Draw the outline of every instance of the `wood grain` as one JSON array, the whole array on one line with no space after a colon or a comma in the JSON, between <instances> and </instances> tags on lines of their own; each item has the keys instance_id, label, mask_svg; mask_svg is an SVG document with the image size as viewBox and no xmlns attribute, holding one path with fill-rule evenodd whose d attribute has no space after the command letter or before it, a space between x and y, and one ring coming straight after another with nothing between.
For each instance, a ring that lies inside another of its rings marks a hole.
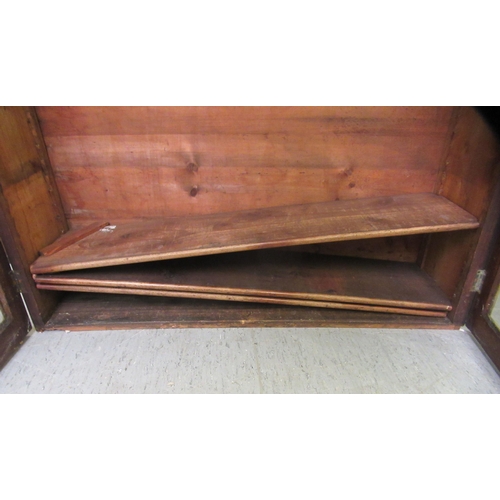
<instances>
[{"instance_id":1,"label":"wood grain","mask_svg":"<svg viewBox=\"0 0 500 500\"><path fill-rule=\"evenodd\" d=\"M500 142L497 135L474 108L461 108L458 113L453 136L450 143L438 192L475 216L481 223L481 230L474 232L465 232L446 235L432 235L429 239L427 250L423 263L423 269L434 278L440 287L452 301L454 311L451 316L457 324L464 324L473 298L471 290L477 270L483 265L486 253L477 246L482 241L481 248L488 244L491 230L485 223L488 210L496 210L491 204L495 187L500 178L500 171L497 167L500 160Z\"/></svg>"},{"instance_id":2,"label":"wood grain","mask_svg":"<svg viewBox=\"0 0 500 500\"><path fill-rule=\"evenodd\" d=\"M344 241L286 247L285 251L305 252L314 254L318 254L350 257L415 263L417 262L420 250L427 235L418 234L416 235L393 236L380 238L368 238L360 240L350 240ZM93 219L79 218L70 220L72 230L81 229L95 222ZM134 223L138 219L112 219L116 225Z\"/></svg>"},{"instance_id":3,"label":"wood grain","mask_svg":"<svg viewBox=\"0 0 500 500\"><path fill-rule=\"evenodd\" d=\"M144 218L207 214L318 202L428 192L433 192L436 170L423 169L410 171L396 164L393 168L376 169L340 167L269 167L264 164L258 168L234 167L200 167L194 174L186 166L171 168L147 168L116 165L112 167L82 167L62 168L56 171L56 178L63 200L67 217L76 221L80 218L95 220Z\"/></svg>"},{"instance_id":4,"label":"wood grain","mask_svg":"<svg viewBox=\"0 0 500 500\"><path fill-rule=\"evenodd\" d=\"M103 228L109 224L108 222L98 222L77 230L69 231L59 238L52 244L40 250L40 255L46 255L44 256L52 255L65 248L71 245L95 232Z\"/></svg>"},{"instance_id":5,"label":"wood grain","mask_svg":"<svg viewBox=\"0 0 500 500\"><path fill-rule=\"evenodd\" d=\"M67 217L71 219L89 219L158 217L213 213L304 203L434 191L452 108L356 107L274 107L146 108L142 107L120 108L42 108L38 110Z\"/></svg>"},{"instance_id":6,"label":"wood grain","mask_svg":"<svg viewBox=\"0 0 500 500\"><path fill-rule=\"evenodd\" d=\"M79 227L103 219L119 220L206 214L329 201L434 191L453 108L440 107L39 107L38 112L70 227ZM366 240L361 249L344 244L339 254L387 259L395 257L392 246ZM397 260L416 261L420 243L411 239L412 248L400 247L405 253Z\"/></svg>"},{"instance_id":7,"label":"wood grain","mask_svg":"<svg viewBox=\"0 0 500 500\"><path fill-rule=\"evenodd\" d=\"M6 256L2 245L0 243L0 307L3 313L2 321L0 321L0 370L2 369L21 346L32 327L22 300L20 293L16 290L16 286L11 274L8 260Z\"/></svg>"},{"instance_id":8,"label":"wood grain","mask_svg":"<svg viewBox=\"0 0 500 500\"><path fill-rule=\"evenodd\" d=\"M486 266L487 272L482 291L481 293L475 295L471 314L467 317L467 325L481 346L484 351L500 372L500 328L493 320L491 316L492 308L497 295L500 289L500 218L497 216L496 226L491 231L492 236L490 241L489 256L488 262Z\"/></svg>"},{"instance_id":9,"label":"wood grain","mask_svg":"<svg viewBox=\"0 0 500 500\"><path fill-rule=\"evenodd\" d=\"M37 111L45 136L98 135L179 134L229 134L310 132L319 133L350 133L363 134L374 133L380 135L400 133L402 129L414 135L422 132L433 133L442 130L442 124L449 118L450 108L428 107L349 107L345 106L329 107L290 107L268 106L254 107L250 106L238 107L228 106L186 107L38 107Z\"/></svg>"},{"instance_id":10,"label":"wood grain","mask_svg":"<svg viewBox=\"0 0 500 500\"><path fill-rule=\"evenodd\" d=\"M397 235L414 234L475 228L478 224L475 218L445 199L431 194L419 194L303 205L190 217L170 218L161 221L146 221L117 226L113 232L99 231L51 256L41 256L31 267L32 274L37 274L176 258L233 252L247 250Z\"/></svg>"},{"instance_id":11,"label":"wood grain","mask_svg":"<svg viewBox=\"0 0 500 500\"><path fill-rule=\"evenodd\" d=\"M394 307L363 305L352 303L346 304L339 302L328 302L293 299L277 298L265 296L258 296L236 295L213 293L204 293L158 290L136 288L132 289L128 288L98 286L37 284L38 289L76 292L117 294L134 295L146 295L151 296L227 301L273 304L307 307L325 308L330 309L344 309L362 311L390 313L397 314L436 317L445 317L447 313L440 311L431 311L423 309L398 308Z\"/></svg>"},{"instance_id":12,"label":"wood grain","mask_svg":"<svg viewBox=\"0 0 500 500\"><path fill-rule=\"evenodd\" d=\"M415 264L376 261L364 259L344 258L266 250L157 262L48 274L34 275L37 284L119 287L123 288L227 294L376 305L381 306L403 307L447 311L451 309L449 301L430 278Z\"/></svg>"},{"instance_id":13,"label":"wood grain","mask_svg":"<svg viewBox=\"0 0 500 500\"><path fill-rule=\"evenodd\" d=\"M29 266L38 256L38 251L52 242L68 229L54 181L41 133L38 126L33 107L0 107L0 236L10 262L16 271L26 304L35 326L41 328L56 306L57 294L37 291L30 275Z\"/></svg>"},{"instance_id":14,"label":"wood grain","mask_svg":"<svg viewBox=\"0 0 500 500\"><path fill-rule=\"evenodd\" d=\"M421 246L425 235L408 235L404 236L397 236L336 242L290 247L286 251L309 252L307 253L336 256L350 256L358 258L384 260L413 263L417 262Z\"/></svg>"},{"instance_id":15,"label":"wood grain","mask_svg":"<svg viewBox=\"0 0 500 500\"><path fill-rule=\"evenodd\" d=\"M47 324L46 329L83 330L150 328L190 328L269 327L306 328L310 327L387 328L457 328L446 318L440 318L318 308L312 308L278 305L183 299L160 297L68 292L63 298L54 314Z\"/></svg>"}]
</instances>

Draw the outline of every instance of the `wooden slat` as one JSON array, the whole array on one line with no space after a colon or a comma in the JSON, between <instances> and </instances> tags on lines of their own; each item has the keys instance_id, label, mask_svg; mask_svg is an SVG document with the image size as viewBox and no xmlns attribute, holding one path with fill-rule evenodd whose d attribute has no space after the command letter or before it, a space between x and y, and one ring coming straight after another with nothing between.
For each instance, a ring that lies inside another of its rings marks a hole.
<instances>
[{"instance_id":1,"label":"wooden slat","mask_svg":"<svg viewBox=\"0 0 500 500\"><path fill-rule=\"evenodd\" d=\"M162 221L146 221L117 226L115 230L110 232L99 231L51 256L41 256L31 267L32 274L38 274L62 271L213 254L315 243L476 228L478 224L475 218L444 198L431 194L417 194L357 200L350 200L189 217L169 218Z\"/></svg>"},{"instance_id":2,"label":"wooden slat","mask_svg":"<svg viewBox=\"0 0 500 500\"><path fill-rule=\"evenodd\" d=\"M447 311L451 309L450 302L431 279L414 264L303 254L268 250L201 257L105 268L37 275L33 276L37 284L91 286L240 295L350 303Z\"/></svg>"},{"instance_id":3,"label":"wooden slat","mask_svg":"<svg viewBox=\"0 0 500 500\"><path fill-rule=\"evenodd\" d=\"M286 247L285 251L290 251L317 254L392 261L416 263L417 262L420 250L427 235L421 234L397 236L378 238L368 238L360 240L352 240L315 244ZM70 219L71 225L71 229L75 230L80 229L95 222L91 219L82 218L74 219ZM116 225L134 223L138 219L112 219Z\"/></svg>"},{"instance_id":4,"label":"wooden slat","mask_svg":"<svg viewBox=\"0 0 500 500\"><path fill-rule=\"evenodd\" d=\"M98 222L76 230L70 231L66 233L50 245L40 250L40 254L45 256L52 255L65 248L90 235L103 228L109 224L108 222Z\"/></svg>"},{"instance_id":5,"label":"wooden slat","mask_svg":"<svg viewBox=\"0 0 500 500\"><path fill-rule=\"evenodd\" d=\"M342 309L362 311L376 312L433 317L445 317L447 313L440 311L431 311L423 309L398 308L394 307L363 305L352 303L347 304L339 302L328 302L267 297L259 296L236 295L212 293L204 293L158 290L136 288L132 289L127 288L94 286L36 284L39 289L63 291L93 293L123 294L128 295L141 295L165 297L243 302L274 304L307 307L312 307L332 309Z\"/></svg>"},{"instance_id":6,"label":"wooden slat","mask_svg":"<svg viewBox=\"0 0 500 500\"><path fill-rule=\"evenodd\" d=\"M216 106L200 107L117 107L38 107L37 110L45 136L93 135L180 134L230 134L314 132L319 133L396 134L403 130L416 134L423 131L427 133L436 133L449 115L451 108L427 107L349 107L345 106L329 107L283 107L273 106L251 107Z\"/></svg>"}]
</instances>

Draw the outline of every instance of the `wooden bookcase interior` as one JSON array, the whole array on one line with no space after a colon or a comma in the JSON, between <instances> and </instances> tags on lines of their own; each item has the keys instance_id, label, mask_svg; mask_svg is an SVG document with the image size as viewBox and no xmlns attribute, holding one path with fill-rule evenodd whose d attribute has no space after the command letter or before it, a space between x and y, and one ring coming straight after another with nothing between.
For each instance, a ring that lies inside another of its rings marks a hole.
<instances>
[{"instance_id":1,"label":"wooden bookcase interior","mask_svg":"<svg viewBox=\"0 0 500 500\"><path fill-rule=\"evenodd\" d=\"M368 108L364 107L260 108L173 108L68 107L8 108L0 110L0 132L2 240L36 328L75 329L210 326L352 326L454 328L464 324L472 301L474 276L484 261L488 236L485 224L498 175L499 141L478 112L472 108ZM72 246L41 257L39 251L91 226L101 227L108 222L137 237L118 238L111 256L102 251L99 266L143 261L162 237L190 229L181 241L191 243L186 247L160 249L150 260L198 255L287 246L290 255L298 251L318 261L328 256L374 263L380 273L389 262L412 265L434 282L453 309L436 317L389 314L375 310L314 309L283 304L194 300L190 298L63 292L38 289L31 274L75 269L73 249L78 245L80 261L86 244L93 249L87 261L95 263L95 250L104 233L98 230ZM210 243L199 235L210 226ZM306 218L304 206L315 207ZM404 207L388 214L388 206Z\"/></svg>"}]
</instances>

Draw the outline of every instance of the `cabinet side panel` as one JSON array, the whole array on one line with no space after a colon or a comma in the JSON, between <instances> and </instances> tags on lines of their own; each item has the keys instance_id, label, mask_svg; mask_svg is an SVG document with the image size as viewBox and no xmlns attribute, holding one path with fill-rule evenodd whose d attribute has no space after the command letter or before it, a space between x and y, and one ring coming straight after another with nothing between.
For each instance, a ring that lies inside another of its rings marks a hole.
<instances>
[{"instance_id":1,"label":"cabinet side panel","mask_svg":"<svg viewBox=\"0 0 500 500\"><path fill-rule=\"evenodd\" d=\"M500 151L498 138L477 110L473 108L461 108L459 112L443 170L438 192L478 218L481 224L480 228L474 231L464 231L453 233L431 235L422 267L433 278L452 301L454 309L450 317L455 324L464 324L474 294L471 290L477 272L483 264L489 240L490 222L487 216L491 212L494 189L500 173L496 165L500 157Z\"/></svg>"},{"instance_id":2,"label":"cabinet side panel","mask_svg":"<svg viewBox=\"0 0 500 500\"><path fill-rule=\"evenodd\" d=\"M59 294L41 292L36 289L28 268L37 257L39 250L51 243L67 230L67 225L57 189L53 177L34 109L27 107L0 107L0 114L0 236L10 262L14 269L16 278L35 326L41 328L56 306Z\"/></svg>"}]
</instances>

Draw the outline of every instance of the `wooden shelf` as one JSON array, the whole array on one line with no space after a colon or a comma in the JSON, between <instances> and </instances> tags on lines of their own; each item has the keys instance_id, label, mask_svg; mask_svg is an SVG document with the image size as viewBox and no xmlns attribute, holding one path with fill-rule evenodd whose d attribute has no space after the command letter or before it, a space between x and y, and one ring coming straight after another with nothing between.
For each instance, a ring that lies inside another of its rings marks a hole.
<instances>
[{"instance_id":1,"label":"wooden shelf","mask_svg":"<svg viewBox=\"0 0 500 500\"><path fill-rule=\"evenodd\" d=\"M38 274L99 267L258 249L379 237L471 229L479 226L476 218L446 199L433 194L410 194L400 196L347 200L225 213L140 221L118 225L112 230L103 229L87 236L52 255L42 255L31 265L31 273Z\"/></svg>"},{"instance_id":2,"label":"wooden shelf","mask_svg":"<svg viewBox=\"0 0 500 500\"><path fill-rule=\"evenodd\" d=\"M75 292L98 293L129 295L139 295L176 298L199 299L215 301L236 302L241 302L261 304L271 304L306 307L374 312L408 315L435 317L446 317L446 313L443 311L382 306L372 305L364 305L353 303L330 302L279 298L270 297L208 293L156 290L136 288L132 289L120 287L85 286L45 285L42 284L37 287L46 290L53 290Z\"/></svg>"},{"instance_id":3,"label":"wooden shelf","mask_svg":"<svg viewBox=\"0 0 500 500\"><path fill-rule=\"evenodd\" d=\"M98 287L107 287L116 293L132 293L136 290L170 292L166 295L183 297L182 293L203 294L209 299L211 295L232 296L226 300L238 300L238 296L280 299L339 303L441 311L445 312L451 310L450 302L433 280L424 273L416 264L307 254L274 250L257 251L164 261L49 274L34 275L38 288L66 290L70 287L93 287L93 291L99 291Z\"/></svg>"}]
</instances>

